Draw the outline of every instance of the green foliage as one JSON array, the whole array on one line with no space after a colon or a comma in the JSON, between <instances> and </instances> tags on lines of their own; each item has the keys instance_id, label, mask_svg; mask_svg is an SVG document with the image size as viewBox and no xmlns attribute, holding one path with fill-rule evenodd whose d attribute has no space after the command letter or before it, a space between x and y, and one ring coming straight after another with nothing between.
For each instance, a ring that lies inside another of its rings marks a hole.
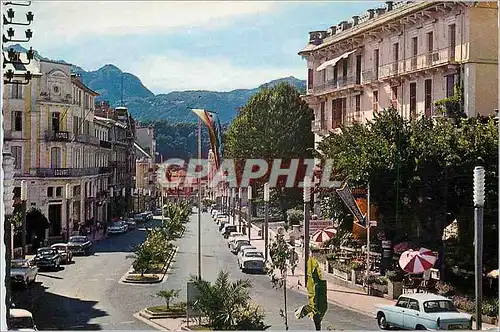
<instances>
[{"instance_id":1,"label":"green foliage","mask_svg":"<svg viewBox=\"0 0 500 332\"><path fill-rule=\"evenodd\" d=\"M18 212L15 212L11 215L10 216L6 216L10 222L13 228L15 236L16 235L21 234L22 230L22 212L20 211L16 211Z\"/></svg>"},{"instance_id":2,"label":"green foliage","mask_svg":"<svg viewBox=\"0 0 500 332\"><path fill-rule=\"evenodd\" d=\"M161 298L165 301L167 309L170 309L170 303L171 301L179 296L180 290L176 289L171 289L167 290L162 290L157 292L156 295L156 296Z\"/></svg>"},{"instance_id":3,"label":"green foliage","mask_svg":"<svg viewBox=\"0 0 500 332\"><path fill-rule=\"evenodd\" d=\"M258 330L262 331L267 329L271 326L265 324L264 321L265 317L265 313L263 309L259 306L251 303L247 305L245 309L237 313L235 330L241 331Z\"/></svg>"},{"instance_id":4,"label":"green foliage","mask_svg":"<svg viewBox=\"0 0 500 332\"><path fill-rule=\"evenodd\" d=\"M378 209L379 230L394 243L410 241L422 246L437 250L441 247L443 230L452 219L457 218L459 225L459 245L462 249L462 255L473 252L469 234L473 233L473 222L472 175L473 169L478 163L478 157L483 159L486 173L485 240L485 265L492 269L497 267L498 253L498 239L493 229L498 222L498 128L493 119L470 118L458 120L454 123L445 118L430 119L406 120L394 109L387 109L375 117L374 121L342 129L342 133L328 136L318 145L318 149L323 158L332 159L336 178L349 180L351 187L366 187L367 182L371 183L371 201Z\"/></svg>"},{"instance_id":5,"label":"green foliage","mask_svg":"<svg viewBox=\"0 0 500 332\"><path fill-rule=\"evenodd\" d=\"M349 273L351 272L351 265L346 263L345 263L335 260L330 263L332 266L334 268L340 271L340 272Z\"/></svg>"},{"instance_id":6,"label":"green foliage","mask_svg":"<svg viewBox=\"0 0 500 332\"><path fill-rule=\"evenodd\" d=\"M269 88L264 88L252 97L231 124L225 135L225 158L233 158L236 162L236 170L238 174L242 174L245 160L250 159L263 159L271 163L276 159L282 159L284 163L296 158L311 158L314 144L314 137L311 131L311 122L313 118L313 112L302 99L294 87L285 83L281 83ZM299 188L284 188L284 179L279 179L277 188L272 191L271 201L277 204L286 218L286 210L294 207L301 203L301 192ZM257 187L261 187L270 174L255 180ZM303 172L303 167L299 167L299 173ZM302 180L299 175L298 181Z\"/></svg>"},{"instance_id":7,"label":"green foliage","mask_svg":"<svg viewBox=\"0 0 500 332\"><path fill-rule=\"evenodd\" d=\"M435 102L436 109L437 113L438 113L452 119L457 120L467 117L464 110L463 93L463 88L458 85L454 85L454 95L450 97L446 98L440 100Z\"/></svg>"},{"instance_id":8,"label":"green foliage","mask_svg":"<svg viewBox=\"0 0 500 332\"><path fill-rule=\"evenodd\" d=\"M304 218L304 214L303 210L297 209L289 209L288 211L287 209L288 223L291 225L300 225Z\"/></svg>"},{"instance_id":9,"label":"green foliage","mask_svg":"<svg viewBox=\"0 0 500 332\"><path fill-rule=\"evenodd\" d=\"M238 319L242 319L242 315L248 308L250 300L249 289L252 285L248 279L239 279L231 282L228 272L220 271L214 283L192 276L190 281L193 283L199 295L194 305L209 321L209 326L215 330L233 330L238 323ZM248 317L243 318L248 321Z\"/></svg>"},{"instance_id":10,"label":"green foliage","mask_svg":"<svg viewBox=\"0 0 500 332\"><path fill-rule=\"evenodd\" d=\"M393 282L402 282L404 278L404 272L401 270L390 270L392 271L387 271L385 275L387 279Z\"/></svg>"},{"instance_id":11,"label":"green foliage","mask_svg":"<svg viewBox=\"0 0 500 332\"><path fill-rule=\"evenodd\" d=\"M134 255L127 256L127 258L134 258L133 267L134 270L140 272L142 278L145 272L157 261L157 254L151 246L140 244L134 251Z\"/></svg>"}]
</instances>

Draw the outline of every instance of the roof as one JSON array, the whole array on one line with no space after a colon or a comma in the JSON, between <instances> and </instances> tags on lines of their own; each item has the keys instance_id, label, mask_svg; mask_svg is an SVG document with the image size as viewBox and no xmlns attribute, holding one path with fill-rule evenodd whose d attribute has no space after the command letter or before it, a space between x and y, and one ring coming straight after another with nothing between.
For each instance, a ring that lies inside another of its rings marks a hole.
<instances>
[{"instance_id":1,"label":"roof","mask_svg":"<svg viewBox=\"0 0 500 332\"><path fill-rule=\"evenodd\" d=\"M416 293L414 294L406 294L399 296L418 300L419 301L423 301L442 300L451 300L443 296L432 294L420 293Z\"/></svg>"},{"instance_id":2,"label":"roof","mask_svg":"<svg viewBox=\"0 0 500 332\"><path fill-rule=\"evenodd\" d=\"M134 143L134 147L146 157L148 158L152 158L151 157L140 145L135 142Z\"/></svg>"},{"instance_id":3,"label":"roof","mask_svg":"<svg viewBox=\"0 0 500 332\"><path fill-rule=\"evenodd\" d=\"M112 119L100 117L98 116L94 116L94 121L96 121L101 124L104 125L108 126L112 126L114 121Z\"/></svg>"},{"instance_id":4,"label":"roof","mask_svg":"<svg viewBox=\"0 0 500 332\"><path fill-rule=\"evenodd\" d=\"M75 76L72 75L71 79L73 83L85 91L93 95L94 96L98 96L99 94L88 87L81 81L79 77Z\"/></svg>"},{"instance_id":5,"label":"roof","mask_svg":"<svg viewBox=\"0 0 500 332\"><path fill-rule=\"evenodd\" d=\"M33 317L31 312L29 311L28 310L15 308L16 309L10 309L10 317L15 318L29 317L31 318Z\"/></svg>"}]
</instances>

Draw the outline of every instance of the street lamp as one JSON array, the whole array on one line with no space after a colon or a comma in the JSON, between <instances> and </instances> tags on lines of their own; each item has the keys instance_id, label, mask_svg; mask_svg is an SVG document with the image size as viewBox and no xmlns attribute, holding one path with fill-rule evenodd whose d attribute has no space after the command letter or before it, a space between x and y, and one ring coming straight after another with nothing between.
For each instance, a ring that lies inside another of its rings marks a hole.
<instances>
[{"instance_id":1,"label":"street lamp","mask_svg":"<svg viewBox=\"0 0 500 332\"><path fill-rule=\"evenodd\" d=\"M66 211L66 241L69 241L70 230L69 232L70 225L69 221L70 217L70 200L72 195L71 194L71 186L68 182L66 185L65 191Z\"/></svg>"},{"instance_id":2,"label":"street lamp","mask_svg":"<svg viewBox=\"0 0 500 332\"><path fill-rule=\"evenodd\" d=\"M114 215L113 217L114 210L113 212L114 196L114 187L110 187L110 212L109 221L113 219Z\"/></svg>"},{"instance_id":3,"label":"street lamp","mask_svg":"<svg viewBox=\"0 0 500 332\"><path fill-rule=\"evenodd\" d=\"M251 203L252 199L252 187L250 186L248 186L247 191L247 202L248 200L247 207L247 218L248 234L249 242L251 239L251 225L252 211L252 207Z\"/></svg>"},{"instance_id":4,"label":"street lamp","mask_svg":"<svg viewBox=\"0 0 500 332\"><path fill-rule=\"evenodd\" d=\"M232 207L231 211L233 223L234 226L236 223L236 193L235 188L231 188L231 201Z\"/></svg>"},{"instance_id":5,"label":"street lamp","mask_svg":"<svg viewBox=\"0 0 500 332\"><path fill-rule=\"evenodd\" d=\"M238 215L239 229L243 234L242 229L241 210L242 208L242 189L243 188L239 187L238 192Z\"/></svg>"},{"instance_id":6,"label":"street lamp","mask_svg":"<svg viewBox=\"0 0 500 332\"><path fill-rule=\"evenodd\" d=\"M27 193L28 191L27 187L27 183L24 179L21 182L21 191L22 213L22 254L23 260L26 256L26 241L27 231L26 227L27 207Z\"/></svg>"},{"instance_id":7,"label":"street lamp","mask_svg":"<svg viewBox=\"0 0 500 332\"><path fill-rule=\"evenodd\" d=\"M309 256L310 246L310 239L309 222L310 218L309 214L310 208L311 184L311 179L309 176L305 176L304 179L303 195L304 207L304 259L305 283L305 287L307 287L308 275L307 270Z\"/></svg>"},{"instance_id":8,"label":"street lamp","mask_svg":"<svg viewBox=\"0 0 500 332\"><path fill-rule=\"evenodd\" d=\"M264 232L265 254L265 260L267 263L268 255L268 248L269 236L268 232L269 212L269 183L266 182L264 185L264 193L265 211Z\"/></svg>"},{"instance_id":9,"label":"street lamp","mask_svg":"<svg viewBox=\"0 0 500 332\"><path fill-rule=\"evenodd\" d=\"M482 262L483 254L483 212L485 200L485 169L481 166L475 166L473 174L474 189L473 196L475 211L475 267L476 269L475 274L476 316L476 330L482 330L482 294L483 266Z\"/></svg>"}]
</instances>

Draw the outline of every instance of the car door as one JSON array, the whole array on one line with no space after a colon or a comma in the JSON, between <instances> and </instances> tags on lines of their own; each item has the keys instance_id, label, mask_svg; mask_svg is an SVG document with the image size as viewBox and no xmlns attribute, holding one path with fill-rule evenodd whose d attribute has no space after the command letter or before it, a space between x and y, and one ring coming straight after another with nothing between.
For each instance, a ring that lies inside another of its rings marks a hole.
<instances>
[{"instance_id":1,"label":"car door","mask_svg":"<svg viewBox=\"0 0 500 332\"><path fill-rule=\"evenodd\" d=\"M404 297L400 297L393 310L387 312L386 319L389 324L401 327L403 327L403 316L406 310L409 302L409 298Z\"/></svg>"},{"instance_id":2,"label":"car door","mask_svg":"<svg viewBox=\"0 0 500 332\"><path fill-rule=\"evenodd\" d=\"M420 310L419 303L418 301L414 299L410 299L407 310L405 310L404 317L404 322L403 328L408 329L415 330L416 327L419 322L420 318Z\"/></svg>"}]
</instances>

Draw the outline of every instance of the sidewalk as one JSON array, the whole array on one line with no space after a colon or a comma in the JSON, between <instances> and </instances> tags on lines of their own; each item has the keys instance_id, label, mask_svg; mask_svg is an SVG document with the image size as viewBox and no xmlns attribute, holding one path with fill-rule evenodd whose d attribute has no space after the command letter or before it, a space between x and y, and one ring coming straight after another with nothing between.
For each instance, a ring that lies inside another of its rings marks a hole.
<instances>
[{"instance_id":1,"label":"sidewalk","mask_svg":"<svg viewBox=\"0 0 500 332\"><path fill-rule=\"evenodd\" d=\"M375 305L394 305L397 301L368 295L364 292L355 290L337 285L331 281L334 277L322 270L322 276L327 282L327 296L328 302L353 311L375 317ZM304 260L299 249L298 251L299 257L299 261L295 271L295 276L290 271L287 277L287 284L288 288L307 295L307 289L304 285ZM264 241L258 235L259 227L252 225L251 232L251 243L258 249L264 251ZM481 329L486 330L499 327L494 325L486 324L483 321ZM269 230L269 242L276 236L276 232Z\"/></svg>"}]
</instances>

